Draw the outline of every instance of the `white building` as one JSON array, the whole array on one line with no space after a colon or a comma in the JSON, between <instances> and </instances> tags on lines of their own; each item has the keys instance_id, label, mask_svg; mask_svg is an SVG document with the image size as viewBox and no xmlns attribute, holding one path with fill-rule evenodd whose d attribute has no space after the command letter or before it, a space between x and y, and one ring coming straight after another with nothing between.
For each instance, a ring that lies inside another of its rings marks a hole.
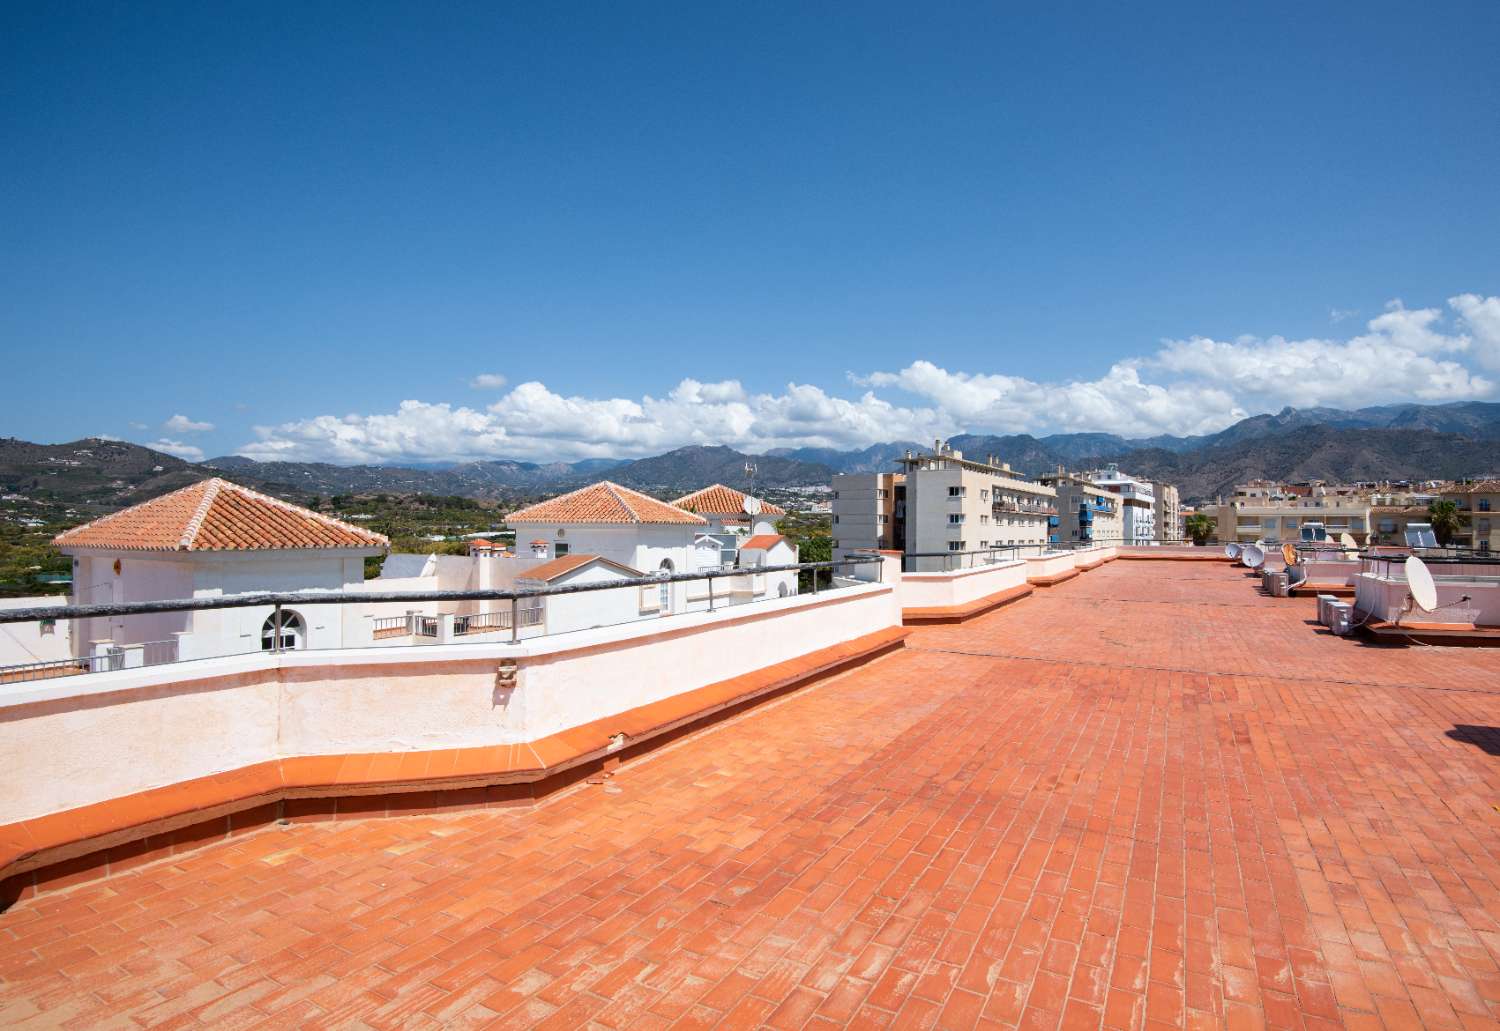
<instances>
[{"instance_id":1,"label":"white building","mask_svg":"<svg viewBox=\"0 0 1500 1031\"><path fill-rule=\"evenodd\" d=\"M73 558L72 605L112 604L213 597L256 592L302 592L356 590L364 583L364 559L385 552L386 537L221 479L212 478L66 531L53 541L62 553ZM269 650L277 644L272 606L80 619L70 625L72 656L116 654L121 665L148 665L176 659ZM368 643L369 625L356 606L316 605L310 593L309 604L282 609L280 643L283 648L336 648Z\"/></svg>"},{"instance_id":2,"label":"white building","mask_svg":"<svg viewBox=\"0 0 1500 1031\"><path fill-rule=\"evenodd\" d=\"M1116 465L1110 464L1105 469L1088 472L1083 476L1099 487L1121 498L1121 532L1124 544L1150 544L1157 540L1154 491L1150 482L1140 480L1120 472Z\"/></svg>"}]
</instances>

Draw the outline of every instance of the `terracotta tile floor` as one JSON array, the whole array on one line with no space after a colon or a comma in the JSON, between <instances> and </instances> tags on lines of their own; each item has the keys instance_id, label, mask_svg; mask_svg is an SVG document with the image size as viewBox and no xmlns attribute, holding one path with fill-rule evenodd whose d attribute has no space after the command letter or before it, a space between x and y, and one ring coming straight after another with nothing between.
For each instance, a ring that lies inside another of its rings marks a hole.
<instances>
[{"instance_id":1,"label":"terracotta tile floor","mask_svg":"<svg viewBox=\"0 0 1500 1031\"><path fill-rule=\"evenodd\" d=\"M1496 1027L1500 1006L1500 650L1371 647L1329 637L1306 624L1314 602L1264 599L1234 570L1216 565L1115 563L963 626L918 630L907 650L751 713L626 768L606 787L584 786L537 809L276 827L105 881L23 903L0 918L0 1026L21 1026L652 1027L1006 1026Z\"/></svg>"}]
</instances>

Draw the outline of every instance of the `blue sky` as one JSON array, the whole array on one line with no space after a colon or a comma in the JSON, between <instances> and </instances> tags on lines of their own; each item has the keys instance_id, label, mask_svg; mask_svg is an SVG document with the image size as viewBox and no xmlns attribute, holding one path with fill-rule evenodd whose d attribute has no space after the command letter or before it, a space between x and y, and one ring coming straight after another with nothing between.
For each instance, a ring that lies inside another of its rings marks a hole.
<instances>
[{"instance_id":1,"label":"blue sky","mask_svg":"<svg viewBox=\"0 0 1500 1031\"><path fill-rule=\"evenodd\" d=\"M694 440L755 448L804 443L844 446L961 430L1183 432L1213 430L1246 413L1291 405L1500 399L1500 63L1494 59L1500 4L1290 4L1221 12L1216 5L578 5L10 5L0 17L0 225L0 345L11 358L1 433L50 442L104 433L196 454L379 461L648 454Z\"/></svg>"}]
</instances>

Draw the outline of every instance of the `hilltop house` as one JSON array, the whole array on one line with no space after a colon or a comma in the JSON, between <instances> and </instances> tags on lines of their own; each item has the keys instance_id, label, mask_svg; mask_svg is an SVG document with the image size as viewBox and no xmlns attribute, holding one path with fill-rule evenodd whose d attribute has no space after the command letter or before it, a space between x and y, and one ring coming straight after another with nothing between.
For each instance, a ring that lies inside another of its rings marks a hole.
<instances>
[{"instance_id":1,"label":"hilltop house","mask_svg":"<svg viewBox=\"0 0 1500 1031\"><path fill-rule=\"evenodd\" d=\"M216 597L249 592L288 592L358 589L364 582L364 558L384 553L389 543L384 536L215 477L65 531L52 542L74 561L71 604L84 605ZM151 664L178 659L272 649L278 642L270 605L265 607L78 619L70 627L73 656L114 654L121 665ZM367 640L368 624L353 606L309 605L282 609L280 644L283 648L343 648Z\"/></svg>"}]
</instances>

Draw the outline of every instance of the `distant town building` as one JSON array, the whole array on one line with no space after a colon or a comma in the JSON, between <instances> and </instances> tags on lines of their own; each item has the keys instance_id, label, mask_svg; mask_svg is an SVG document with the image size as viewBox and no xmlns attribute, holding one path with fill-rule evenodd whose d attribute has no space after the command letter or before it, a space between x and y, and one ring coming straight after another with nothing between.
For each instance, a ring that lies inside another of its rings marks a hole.
<instances>
[{"instance_id":1,"label":"distant town building","mask_svg":"<svg viewBox=\"0 0 1500 1031\"><path fill-rule=\"evenodd\" d=\"M1122 539L1123 505L1121 498L1079 474L1069 473L1060 467L1056 472L1040 477L1040 482L1056 491L1057 522L1048 537L1052 543L1075 542L1099 542L1107 544L1119 543Z\"/></svg>"},{"instance_id":2,"label":"distant town building","mask_svg":"<svg viewBox=\"0 0 1500 1031\"><path fill-rule=\"evenodd\" d=\"M1179 491L1175 485L1164 481L1151 481L1153 495L1153 516L1158 539L1167 542L1181 542L1184 538L1184 516L1181 505Z\"/></svg>"},{"instance_id":3,"label":"distant town building","mask_svg":"<svg viewBox=\"0 0 1500 1031\"><path fill-rule=\"evenodd\" d=\"M1456 484L1441 491L1441 499L1454 501L1459 511L1462 528L1459 536L1449 543L1454 546L1484 553L1500 550L1500 533L1497 533L1497 520L1500 516L1500 480L1490 479L1470 483Z\"/></svg>"},{"instance_id":4,"label":"distant town building","mask_svg":"<svg viewBox=\"0 0 1500 1031\"><path fill-rule=\"evenodd\" d=\"M1121 537L1124 544L1151 544L1157 540L1156 501L1152 484L1122 473L1114 463L1102 469L1083 473L1084 478L1121 499Z\"/></svg>"}]
</instances>

